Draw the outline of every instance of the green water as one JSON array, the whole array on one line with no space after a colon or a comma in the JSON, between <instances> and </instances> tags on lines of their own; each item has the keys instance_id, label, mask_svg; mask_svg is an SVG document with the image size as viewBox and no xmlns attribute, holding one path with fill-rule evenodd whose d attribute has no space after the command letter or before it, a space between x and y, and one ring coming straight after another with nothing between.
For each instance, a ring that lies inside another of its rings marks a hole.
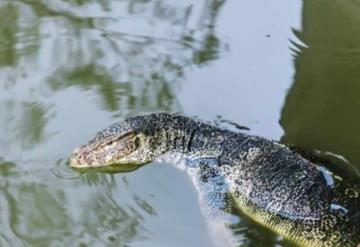
<instances>
[{"instance_id":1,"label":"green water","mask_svg":"<svg viewBox=\"0 0 360 247\"><path fill-rule=\"evenodd\" d=\"M213 241L200 210L197 194L186 174L167 164L154 163L129 173L114 174L92 173L80 174L68 168L65 162L73 148L87 141L98 130L126 117L153 111L180 112L231 128L223 119L251 128L247 132L305 147L342 160L339 170L344 170L356 178L360 178L360 133L357 129L360 124L360 2L355 0L335 1L315 0L294 1L236 0L172 0L0 0L0 246L212 246ZM237 239L245 246L290 246L284 240L241 216L240 222L232 227Z\"/></svg>"}]
</instances>

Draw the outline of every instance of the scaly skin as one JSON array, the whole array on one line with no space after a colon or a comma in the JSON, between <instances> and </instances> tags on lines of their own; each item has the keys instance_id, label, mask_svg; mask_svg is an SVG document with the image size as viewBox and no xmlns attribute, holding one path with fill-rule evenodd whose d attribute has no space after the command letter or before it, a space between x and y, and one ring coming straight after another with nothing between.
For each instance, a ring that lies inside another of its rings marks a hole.
<instances>
[{"instance_id":1,"label":"scaly skin","mask_svg":"<svg viewBox=\"0 0 360 247\"><path fill-rule=\"evenodd\" d=\"M360 192L357 186L346 184L335 176L282 145L262 138L224 130L187 117L162 113L155 113L131 118L101 131L87 144L75 150L70 160L70 165L76 168L138 166L152 161L163 156L181 155L187 162L188 168L195 172L191 173L198 187L203 187L200 197L205 198L203 206L208 209L214 207L226 211L235 206L249 217L300 246L351 246L360 247ZM231 203L227 197L230 193Z\"/></svg>"}]
</instances>

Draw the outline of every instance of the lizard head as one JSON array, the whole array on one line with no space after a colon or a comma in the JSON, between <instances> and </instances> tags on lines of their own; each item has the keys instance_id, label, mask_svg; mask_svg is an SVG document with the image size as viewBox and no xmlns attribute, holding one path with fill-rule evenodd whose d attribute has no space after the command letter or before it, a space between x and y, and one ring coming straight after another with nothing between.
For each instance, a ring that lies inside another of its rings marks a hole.
<instances>
[{"instance_id":1,"label":"lizard head","mask_svg":"<svg viewBox=\"0 0 360 247\"><path fill-rule=\"evenodd\" d=\"M98 132L95 137L91 139L88 143L77 148L73 152L70 158L70 166L74 168L92 168L117 167L121 168L126 166L137 167L152 161L160 156L169 149L169 143L168 139L170 131L175 129L178 121L174 121L174 115L163 113L155 113L144 115L131 118L119 123L114 124Z\"/></svg>"}]
</instances>

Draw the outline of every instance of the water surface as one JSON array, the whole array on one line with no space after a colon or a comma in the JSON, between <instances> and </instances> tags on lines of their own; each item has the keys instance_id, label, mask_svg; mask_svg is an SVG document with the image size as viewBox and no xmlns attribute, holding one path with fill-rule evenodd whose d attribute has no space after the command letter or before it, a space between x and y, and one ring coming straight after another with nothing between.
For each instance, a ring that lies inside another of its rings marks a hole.
<instances>
[{"instance_id":1,"label":"water surface","mask_svg":"<svg viewBox=\"0 0 360 247\"><path fill-rule=\"evenodd\" d=\"M85 142L99 130L126 117L153 111L180 112L235 129L226 120L248 127L245 132L283 141L313 150L318 150L340 162L339 171L359 178L360 114L359 68L360 64L360 28L359 6L356 1L320 1L208 0L163 1L139 0L1 0L0 8L0 246L212 246L212 240L200 211L196 192L186 174L166 164L154 163L130 173L114 174L91 173L80 174L67 168L66 160L73 148ZM231 227L243 246L290 246L284 240L240 215L240 223Z\"/></svg>"}]
</instances>

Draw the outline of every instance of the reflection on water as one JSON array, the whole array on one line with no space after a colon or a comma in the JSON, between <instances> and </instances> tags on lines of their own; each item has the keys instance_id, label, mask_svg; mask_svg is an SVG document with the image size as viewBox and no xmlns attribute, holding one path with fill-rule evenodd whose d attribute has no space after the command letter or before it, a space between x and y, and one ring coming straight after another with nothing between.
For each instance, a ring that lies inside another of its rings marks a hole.
<instances>
[{"instance_id":1,"label":"reflection on water","mask_svg":"<svg viewBox=\"0 0 360 247\"><path fill-rule=\"evenodd\" d=\"M140 245L153 235L154 229L147 229L151 218L160 216L148 197L132 192L132 184L123 180L124 176L91 172L80 175L66 168L66 158L72 148L79 143L71 139L81 136L80 125L102 124L110 119L150 111L181 111L176 93L181 89L180 81L186 76L186 71L198 66L202 66L218 58L224 46L216 36L216 22L224 1L213 0L173 2L169 1L140 1L136 0L122 1L101 0L95 1L50 1L16 0L0 2L0 78L2 82L0 86L0 158L0 219L0 246L117 246ZM82 119L88 111L87 120Z\"/></svg>"},{"instance_id":2,"label":"reflection on water","mask_svg":"<svg viewBox=\"0 0 360 247\"><path fill-rule=\"evenodd\" d=\"M165 1L62 1L57 3L53 1L44 2L25 0L0 2L1 17L0 40L0 76L2 83L0 112L2 116L0 120L1 128L0 133L3 155L11 159L21 159L24 154L24 148L30 148L51 141L51 137L63 130L65 126L49 127L64 107L64 99L74 100L78 104L88 101L104 110L112 112L112 116L124 116L136 114L140 112L165 110L174 112L182 110L175 93L181 88L180 81L185 75L185 69L197 65L203 65L217 58L221 44L215 34L215 22L224 1L190 1L176 4ZM66 109L66 114L80 115L71 109ZM88 116L93 119L101 117L94 114ZM80 114L84 114L84 109L80 109Z\"/></svg>"},{"instance_id":3,"label":"reflection on water","mask_svg":"<svg viewBox=\"0 0 360 247\"><path fill-rule=\"evenodd\" d=\"M360 175L360 137L358 129L360 122L360 86L359 82L360 74L359 70L360 64L360 34L358 30L360 19L358 14L359 6L352 1L312 1L304 0L303 10L303 30L295 33L303 43L294 49L296 71L293 84L288 93L282 112L280 123L284 129L283 141L312 150L317 150L323 160L324 164L342 178L342 182L336 181L334 190L342 195L346 195L350 198L352 194L357 194L360 187L359 179ZM353 224L358 224L359 220L360 201L353 198L352 200L344 203L346 212L354 222ZM347 182L353 184L354 189L343 189Z\"/></svg>"},{"instance_id":4,"label":"reflection on water","mask_svg":"<svg viewBox=\"0 0 360 247\"><path fill-rule=\"evenodd\" d=\"M44 182L32 182L33 176L21 176L16 164L3 161L0 165L1 182L0 187L0 200L1 216L0 223L2 227L0 238L1 246L61 246L65 244L71 246L117 246L145 238L148 232L141 224L144 214L152 215L156 214L153 208L144 200L135 194L125 192L131 199L127 201L134 206L127 205L114 199L111 191L116 185L114 178L102 176L93 180L89 177L92 186L99 184L100 179L102 186L97 186L93 192L84 186L79 195L79 181L66 185L78 189L72 191L62 187L60 183L52 183L43 178Z\"/></svg>"},{"instance_id":5,"label":"reflection on water","mask_svg":"<svg viewBox=\"0 0 360 247\"><path fill-rule=\"evenodd\" d=\"M0 48L1 46L0 53L0 67L7 66L11 66L15 64L15 60L14 47L12 47L16 44L16 40L15 36L18 31L18 26L15 24L18 20L18 12L16 8L12 5L8 4L0 9L0 23L2 23L0 31Z\"/></svg>"},{"instance_id":6,"label":"reflection on water","mask_svg":"<svg viewBox=\"0 0 360 247\"><path fill-rule=\"evenodd\" d=\"M360 20L358 13L360 9L358 5L351 1L337 1L333 2L321 1L304 1L303 9L303 30L296 33L306 46L299 45L295 57L296 73L294 77L294 82L288 93L280 122L285 132L283 141L310 149L315 149L340 155L352 164L353 173L360 177L360 133L357 129L360 125L360 85L359 81L360 75L360 35L358 31Z\"/></svg>"},{"instance_id":7,"label":"reflection on water","mask_svg":"<svg viewBox=\"0 0 360 247\"><path fill-rule=\"evenodd\" d=\"M277 83L270 84L292 73L292 65L283 60L291 50L281 49L287 30L282 30L288 23L277 25L282 19L273 18L271 9L259 9L261 1L187 0L183 1L153 0L9 0L0 2L0 233L0 246L189 246L212 246L197 204L197 197L188 181L167 167L143 168L128 174L108 174L93 172L82 174L75 173L66 166L66 160L72 149L87 140L96 131L123 117L149 111L179 112L183 104L199 103L194 109L210 107L212 116L222 115L231 121L219 118L217 124L226 123L236 129L245 129L226 116L231 112L254 113L241 118L253 130L258 128L256 115L264 115L263 119L276 116L278 109L272 108L254 92L265 86L260 97L272 100L282 93ZM295 47L295 80L288 94L282 114L281 123L285 130L284 141L342 155L353 163L358 164L356 124L358 104L357 94L358 36L357 7L350 2L313 2L304 0L303 30L296 33L306 46ZM272 233L244 218L232 229L244 246L289 245ZM206 70L207 77L194 77L192 85L187 85L191 96L180 101L182 85L191 72L195 73ZM219 26L237 38L230 48L224 42L230 38L219 34ZM231 97L237 101L240 96L250 100L248 104L225 105ZM248 23L238 25L237 20L226 20L237 15L240 9ZM239 86L228 91L222 91L228 81L239 81ZM274 3L279 11L289 13L285 2ZM274 61L281 62L281 69L272 69ZM227 61L223 55L231 52L235 55ZM248 6L250 11L230 6ZM213 70L222 72L213 80ZM234 93L229 95L218 95L220 91ZM275 96L267 98L265 94L267 90ZM268 105L266 112L258 107ZM281 74L286 66L291 69ZM240 106L250 111L239 111ZM226 62L222 65L216 64L221 60ZM204 97L208 101L199 104Z\"/></svg>"},{"instance_id":8,"label":"reflection on water","mask_svg":"<svg viewBox=\"0 0 360 247\"><path fill-rule=\"evenodd\" d=\"M360 86L359 82L360 74L359 70L360 64L360 34L358 30L360 19L358 13L360 9L358 5L351 1L337 1L333 2L304 0L303 11L303 30L295 33L304 44L296 45L294 50L296 71L293 84L288 93L282 112L280 123L284 129L283 141L315 151L321 158L321 162L342 178L338 181L333 182L335 194L345 195L352 200L342 202L346 205L343 209L350 218L355 226L359 224L359 218L360 203L354 195L358 193L360 186L359 180L360 174L360 137L358 129L360 122ZM353 189L344 189L347 183L353 184ZM333 204L334 208L339 205Z\"/></svg>"}]
</instances>

